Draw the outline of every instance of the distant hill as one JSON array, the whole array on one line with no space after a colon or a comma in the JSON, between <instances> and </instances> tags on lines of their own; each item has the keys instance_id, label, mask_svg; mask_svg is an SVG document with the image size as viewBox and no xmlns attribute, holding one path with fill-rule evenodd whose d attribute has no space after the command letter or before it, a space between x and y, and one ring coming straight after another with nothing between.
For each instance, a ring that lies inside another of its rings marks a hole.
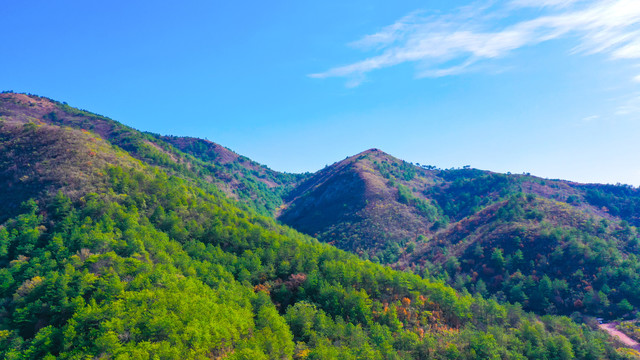
<instances>
[{"instance_id":1,"label":"distant hill","mask_svg":"<svg viewBox=\"0 0 640 360\"><path fill-rule=\"evenodd\" d=\"M587 184L537 178L529 175L500 174L468 168L444 170L410 164L373 148L334 164L318 172L291 192L278 219L292 227L368 259L421 273L428 272L447 281L458 288L523 304L525 308L543 313L570 313L577 311L611 317L629 314L640 305L640 268L636 256L640 248L637 228L640 196L639 190L630 186Z\"/></svg>"},{"instance_id":2,"label":"distant hill","mask_svg":"<svg viewBox=\"0 0 640 360\"><path fill-rule=\"evenodd\" d=\"M206 164L215 164L212 174L204 177L208 181L213 182L228 195L241 200L251 205L264 215L273 215L282 204L282 198L298 184L311 174L297 174L277 172L246 157L238 154L220 145L210 141L191 137L162 136L153 134L156 138L170 145L184 153L190 155Z\"/></svg>"}]
</instances>

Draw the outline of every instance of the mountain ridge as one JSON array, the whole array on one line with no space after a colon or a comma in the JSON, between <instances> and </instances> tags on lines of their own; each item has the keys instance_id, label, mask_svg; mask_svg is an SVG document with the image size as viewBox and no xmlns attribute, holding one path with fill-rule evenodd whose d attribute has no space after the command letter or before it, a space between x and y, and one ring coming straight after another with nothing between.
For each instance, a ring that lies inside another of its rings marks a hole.
<instances>
[{"instance_id":1,"label":"mountain ridge","mask_svg":"<svg viewBox=\"0 0 640 360\"><path fill-rule=\"evenodd\" d=\"M292 227L368 259L418 273L434 274L458 289L495 296L504 301L519 302L527 309L543 313L563 313L583 312L607 317L630 316L640 304L640 294L635 289L640 287L639 268L636 256L640 239L637 230L640 194L637 188L543 179L528 175L501 174L469 168L444 170L410 164L378 151L368 151L343 160L312 176L308 181L317 186L302 186L294 198L286 200L286 207L277 219ZM539 289L538 282L543 278L553 290ZM621 266L637 270L619 271ZM346 184L335 179L352 181Z\"/></svg>"},{"instance_id":2,"label":"mountain ridge","mask_svg":"<svg viewBox=\"0 0 640 360\"><path fill-rule=\"evenodd\" d=\"M177 166L142 144L150 137L133 130L123 138L132 141L128 151L89 131L63 125L39 124L27 116L0 125L1 143L8 151L1 153L11 161L18 156L26 166L2 168L10 179L22 178L26 168L35 185L43 185L49 173L38 171L37 164L65 165L43 170L79 176L81 181L55 181L50 189L42 186L0 225L0 355L9 359L152 358L175 359L325 359L520 358L548 357L621 359L624 354L601 333L562 317L540 317L523 312L521 307L458 292L443 283L365 261L281 225L228 197L225 193L193 178L193 169ZM95 176L84 180L83 171L91 171ZM87 164L86 158L103 160Z\"/></svg>"},{"instance_id":3,"label":"mountain ridge","mask_svg":"<svg viewBox=\"0 0 640 360\"><path fill-rule=\"evenodd\" d=\"M213 185L231 197L263 214L272 214L281 203L281 194L287 191L293 185L305 178L306 174L292 174L276 172L254 162L245 157L236 154L220 145L205 140L167 136L142 132L103 116L77 109L51 99L32 95L5 92L0 94L0 116L11 122L59 125L66 126L95 133L106 141L127 151L136 158L164 168L175 174L183 174L195 181L199 181ZM202 145L196 149L192 144Z\"/></svg>"}]
</instances>

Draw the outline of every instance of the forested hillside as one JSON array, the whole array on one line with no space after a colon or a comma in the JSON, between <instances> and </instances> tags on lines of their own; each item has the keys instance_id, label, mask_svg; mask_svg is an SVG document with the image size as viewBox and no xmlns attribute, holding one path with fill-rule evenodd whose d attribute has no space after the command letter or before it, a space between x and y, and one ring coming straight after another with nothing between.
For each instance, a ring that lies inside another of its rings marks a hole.
<instances>
[{"instance_id":1,"label":"forested hillside","mask_svg":"<svg viewBox=\"0 0 640 360\"><path fill-rule=\"evenodd\" d=\"M411 164L374 149L343 160L320 171L296 188L287 199L279 219L292 227L368 259L445 280L455 288L523 305L525 309L544 314L580 314L610 318L629 316L640 306L640 286L638 253L640 241L637 230L640 196L639 189L622 185L579 184L565 181L541 179L528 175L499 174L469 168L444 170L429 166Z\"/></svg>"},{"instance_id":2,"label":"forested hillside","mask_svg":"<svg viewBox=\"0 0 640 360\"><path fill-rule=\"evenodd\" d=\"M153 359L218 358L239 359L416 359L439 358L485 359L516 358L547 359L618 359L630 356L624 351L617 351L604 334L563 317L531 315L517 305L502 305L493 300L458 292L443 283L369 262L292 230L227 197L208 182L193 178L187 165L177 161L170 165L142 156L138 147L119 146L101 134L59 125L2 108L0 162L3 214L0 230L0 354L6 359L77 359L84 358ZM148 138L131 131L134 143ZM28 101L11 93L2 98ZM42 98L28 97L37 103Z\"/></svg>"},{"instance_id":3,"label":"forested hillside","mask_svg":"<svg viewBox=\"0 0 640 360\"><path fill-rule=\"evenodd\" d=\"M141 132L105 117L46 98L30 95L10 93L1 93L0 98L0 116L9 121L31 122L37 124L62 125L89 132L128 152L131 156L144 162L162 168L169 173L190 179L205 187L212 185L230 197L238 200L264 215L272 215L282 203L282 195L308 175L280 173L271 170L210 141L191 138L168 136Z\"/></svg>"},{"instance_id":4,"label":"forested hillside","mask_svg":"<svg viewBox=\"0 0 640 360\"><path fill-rule=\"evenodd\" d=\"M636 255L640 249L637 230L626 223L593 216L587 216L574 207L558 201L545 199L530 194L512 196L464 219L416 247L415 251L400 262L399 267L412 267L419 273L421 266L442 277L459 289L464 288L512 302L519 302L527 309L542 313L558 313L569 314L577 312L611 319L630 315L640 304L640 291L639 263Z\"/></svg>"},{"instance_id":5,"label":"forested hillside","mask_svg":"<svg viewBox=\"0 0 640 360\"><path fill-rule=\"evenodd\" d=\"M437 208L419 198L413 196L406 186L409 181L412 187L423 188L434 181L431 177L415 177L415 167L392 157L376 149L371 149L330 166L316 173L290 193L278 219L302 232L312 235L323 241L330 242L340 248L373 258L386 263L391 263L409 239L415 240L419 236L428 235L438 217Z\"/></svg>"}]
</instances>

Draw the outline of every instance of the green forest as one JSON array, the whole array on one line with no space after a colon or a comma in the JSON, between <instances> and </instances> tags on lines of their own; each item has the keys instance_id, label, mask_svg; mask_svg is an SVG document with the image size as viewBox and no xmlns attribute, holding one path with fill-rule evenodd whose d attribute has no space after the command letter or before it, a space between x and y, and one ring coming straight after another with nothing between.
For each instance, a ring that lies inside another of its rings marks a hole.
<instances>
[{"instance_id":1,"label":"green forest","mask_svg":"<svg viewBox=\"0 0 640 360\"><path fill-rule=\"evenodd\" d=\"M215 186L222 174L235 174L239 184L254 176L250 171L224 171L222 167L185 154L167 143L167 152L145 142L151 135L126 130L132 146L111 143L106 135L61 124L69 112L57 114L58 124L32 113L49 100L34 97L20 117L16 111L26 101L4 96L5 110L0 126L0 174L3 218L0 227L0 357L7 359L472 359L625 359L635 356L612 342L609 336L577 318L538 312L528 303L492 295L488 279L484 292L464 280L456 290L446 282L472 268L463 264L442 274L398 270L362 258L280 224L266 211L283 200L260 202L233 189L228 192ZM628 231L632 240L638 233L607 223L602 237L595 237L603 223L597 223L577 234L549 232L558 242L570 244L608 238L618 231ZM521 260L489 248L484 249L498 269L511 273L533 270L526 253ZM622 312L625 303L636 303L635 289L626 289L610 276L609 303ZM446 207L419 200L403 188L404 203L415 206L432 217ZM509 199L505 207L527 220L527 205L541 200L524 197ZM537 287L556 291L556 281L544 276ZM306 176L280 178L283 189ZM206 173L219 179L207 181L200 177L207 165L212 170ZM512 295L515 284L501 285L501 293ZM546 263L533 261L534 270L543 271ZM526 277L523 281L523 293L531 299ZM616 255L607 245L602 245L602 254ZM447 216L451 222L460 210L452 209ZM602 266L597 252L592 266ZM575 255L569 250L559 260ZM623 238L624 246L637 246ZM285 190L272 185L273 193Z\"/></svg>"}]
</instances>

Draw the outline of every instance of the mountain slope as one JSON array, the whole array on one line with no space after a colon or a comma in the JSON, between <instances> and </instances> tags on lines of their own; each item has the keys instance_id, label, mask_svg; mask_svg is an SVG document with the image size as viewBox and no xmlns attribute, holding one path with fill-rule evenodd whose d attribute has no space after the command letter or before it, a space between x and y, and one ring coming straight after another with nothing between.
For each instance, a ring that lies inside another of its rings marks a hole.
<instances>
[{"instance_id":1,"label":"mountain slope","mask_svg":"<svg viewBox=\"0 0 640 360\"><path fill-rule=\"evenodd\" d=\"M279 220L301 231L314 236L323 241L331 242L340 248L361 254L365 253L370 256L380 256L383 251L396 252L390 245L403 245L419 236L425 236L431 233L430 229L438 218L437 209L429 202L414 196L408 188L424 188L432 184L434 180L428 172L424 171L425 176L417 177L413 166L390 156L376 149L371 149L330 166L318 172L295 189L286 200L285 206L278 216Z\"/></svg>"},{"instance_id":2,"label":"mountain slope","mask_svg":"<svg viewBox=\"0 0 640 360\"><path fill-rule=\"evenodd\" d=\"M11 119L0 122L0 181L3 185L0 189L0 196L3 200L0 204L0 222L5 220L17 212L21 203L31 198L51 199L60 189L77 199L81 188L85 192L96 191L103 185L104 181L101 176L107 164L118 165L139 166L138 162L122 153L110 151L110 146L93 133L48 125L36 125L32 123L23 123Z\"/></svg>"},{"instance_id":3,"label":"mountain slope","mask_svg":"<svg viewBox=\"0 0 640 360\"><path fill-rule=\"evenodd\" d=\"M264 208L263 215L273 215L282 203L282 198L299 183L309 175L307 174L293 174L274 171L263 165L259 164L224 147L211 141L188 137L162 136L155 137L171 145L177 149L206 163L215 164L214 172L210 179L217 178L216 185L226 193L240 199L246 199L253 204L260 204L259 209Z\"/></svg>"},{"instance_id":4,"label":"mountain slope","mask_svg":"<svg viewBox=\"0 0 640 360\"><path fill-rule=\"evenodd\" d=\"M170 169L140 161L94 135L85 138L80 130L50 125L35 125L13 116L14 124L3 124L3 145L25 164L37 164L47 172L46 163L58 164L58 151L44 151L39 149L64 149L71 139L78 139L71 152L63 157L61 174L92 173L93 177L78 175L80 181L53 181L40 184L40 171L32 172L34 199L26 201L0 227L0 355L8 359L142 358L182 359L186 358L273 359L307 358L314 359L356 358L367 359L458 358L466 359L533 358L621 358L605 335L561 317L538 317L525 313L517 306L503 306L493 301L458 293L445 285L368 262L276 224L272 219L242 210L220 193L170 173ZM87 165L82 149L94 149L98 142L99 160ZM6 179L22 178L21 168L3 169ZM31 144L29 149L16 148L13 144ZM48 135L69 132L69 137Z\"/></svg>"},{"instance_id":5,"label":"mountain slope","mask_svg":"<svg viewBox=\"0 0 640 360\"><path fill-rule=\"evenodd\" d=\"M640 278L638 274L640 267L635 254L640 250L637 229L585 214L578 209L563 203L529 195L511 197L462 220L416 248L414 252L397 265L401 268L414 267L415 272L424 267L436 272L447 271L450 282L460 288L479 291L484 294L494 294L508 301L522 303L527 309L548 313L570 313L577 311L613 318L627 314L640 304Z\"/></svg>"},{"instance_id":6,"label":"mountain slope","mask_svg":"<svg viewBox=\"0 0 640 360\"><path fill-rule=\"evenodd\" d=\"M135 158L202 184L210 183L229 196L265 215L272 215L281 204L283 194L306 176L276 172L236 154L217 144L204 140L167 136L141 132L100 115L77 109L56 101L38 96L3 92L0 96L0 117L7 121L31 122L35 124L61 125L92 132L108 142L121 148L128 152Z\"/></svg>"},{"instance_id":7,"label":"mountain slope","mask_svg":"<svg viewBox=\"0 0 640 360\"><path fill-rule=\"evenodd\" d=\"M369 150L323 169L293 191L279 217L281 221L301 231L370 259L422 274L426 270L441 277L456 287L524 305L526 309L544 313L570 313L577 311L608 317L627 315L640 305L640 264L636 257L640 242L637 229L629 224L637 224L639 190L628 186L580 184L565 181L540 179L529 175L498 174L474 169L442 170L409 164L377 150Z\"/></svg>"}]
</instances>

